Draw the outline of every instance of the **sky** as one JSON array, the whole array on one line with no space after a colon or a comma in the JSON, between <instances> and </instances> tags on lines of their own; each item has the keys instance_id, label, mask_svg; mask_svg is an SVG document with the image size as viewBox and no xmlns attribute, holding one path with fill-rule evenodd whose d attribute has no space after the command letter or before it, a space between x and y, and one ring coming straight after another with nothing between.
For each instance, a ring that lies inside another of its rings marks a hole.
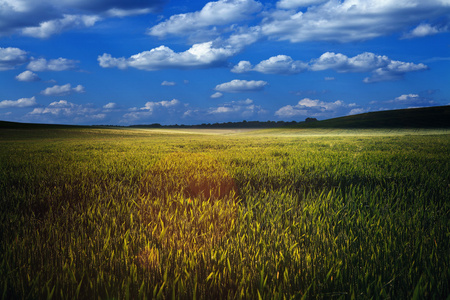
<instances>
[{"instance_id":1,"label":"sky","mask_svg":"<svg viewBox=\"0 0 450 300\"><path fill-rule=\"evenodd\" d=\"M198 1L160 0L0 0L0 121L89 125L180 124L195 124L246 121L303 121L309 117L325 119L374 111L420 107L450 105L450 0L286 0L272 1L238 0Z\"/></svg>"}]
</instances>

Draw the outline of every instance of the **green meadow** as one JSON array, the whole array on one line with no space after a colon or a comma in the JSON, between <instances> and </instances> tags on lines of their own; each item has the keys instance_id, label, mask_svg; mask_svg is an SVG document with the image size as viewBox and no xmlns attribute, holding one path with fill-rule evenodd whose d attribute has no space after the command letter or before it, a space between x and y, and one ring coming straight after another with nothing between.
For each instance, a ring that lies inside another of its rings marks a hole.
<instances>
[{"instance_id":1,"label":"green meadow","mask_svg":"<svg viewBox=\"0 0 450 300\"><path fill-rule=\"evenodd\" d=\"M450 130L374 129L306 129L224 130L100 128L34 126L0 129L0 299L184 299L378 299L449 299L450 292Z\"/></svg>"}]
</instances>

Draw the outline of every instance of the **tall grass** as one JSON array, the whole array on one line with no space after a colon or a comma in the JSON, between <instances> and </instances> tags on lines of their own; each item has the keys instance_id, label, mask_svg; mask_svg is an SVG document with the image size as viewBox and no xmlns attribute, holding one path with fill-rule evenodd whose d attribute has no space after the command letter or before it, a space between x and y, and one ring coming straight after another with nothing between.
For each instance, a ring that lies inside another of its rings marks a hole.
<instances>
[{"instance_id":1,"label":"tall grass","mask_svg":"<svg viewBox=\"0 0 450 300\"><path fill-rule=\"evenodd\" d=\"M4 131L0 143L0 297L4 299L75 298L160 299L175 298L198 299L229 298L233 299L348 298L427 298L444 299L450 295L450 151L449 133L406 135L410 132L344 135L288 136L266 134L223 136L168 133L164 131L77 129L52 131L49 135L39 131Z\"/></svg>"}]
</instances>

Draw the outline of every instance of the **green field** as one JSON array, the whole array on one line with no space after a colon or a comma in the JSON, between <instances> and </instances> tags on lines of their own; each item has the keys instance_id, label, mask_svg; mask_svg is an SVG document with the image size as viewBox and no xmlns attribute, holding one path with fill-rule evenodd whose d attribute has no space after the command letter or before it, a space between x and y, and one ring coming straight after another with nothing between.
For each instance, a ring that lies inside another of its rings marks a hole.
<instances>
[{"instance_id":1,"label":"green field","mask_svg":"<svg viewBox=\"0 0 450 300\"><path fill-rule=\"evenodd\" d=\"M0 298L5 299L152 299L269 299L334 298L449 299L450 289L450 130L374 129L357 130L337 129L189 130L31 126L13 127L0 130Z\"/></svg>"}]
</instances>

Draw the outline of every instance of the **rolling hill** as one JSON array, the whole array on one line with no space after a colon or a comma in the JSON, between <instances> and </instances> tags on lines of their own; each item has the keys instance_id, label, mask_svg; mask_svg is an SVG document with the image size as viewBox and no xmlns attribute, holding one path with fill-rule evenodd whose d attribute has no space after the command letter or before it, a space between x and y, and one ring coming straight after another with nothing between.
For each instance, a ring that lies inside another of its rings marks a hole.
<instances>
[{"instance_id":1,"label":"rolling hill","mask_svg":"<svg viewBox=\"0 0 450 300\"><path fill-rule=\"evenodd\" d=\"M372 112L324 120L313 122L307 122L301 123L295 126L297 128L352 128L356 129L361 128L450 128L450 106L441 106L437 107L417 108Z\"/></svg>"}]
</instances>

